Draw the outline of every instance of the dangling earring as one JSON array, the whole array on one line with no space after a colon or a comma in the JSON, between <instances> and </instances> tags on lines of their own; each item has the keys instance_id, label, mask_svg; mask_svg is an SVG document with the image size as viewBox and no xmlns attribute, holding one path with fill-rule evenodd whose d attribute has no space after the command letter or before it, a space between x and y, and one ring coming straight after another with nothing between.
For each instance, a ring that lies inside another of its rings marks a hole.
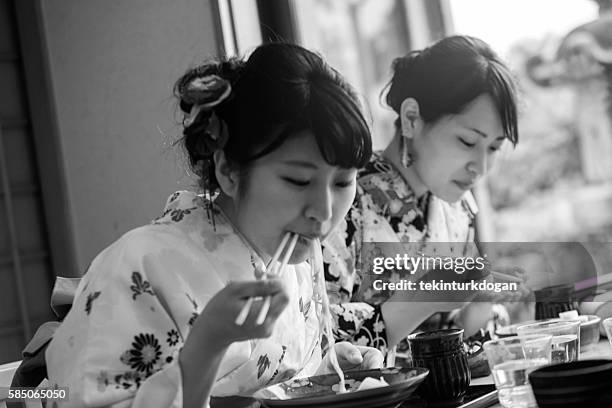
<instances>
[{"instance_id":1,"label":"dangling earring","mask_svg":"<svg viewBox=\"0 0 612 408\"><path fill-rule=\"evenodd\" d=\"M410 167L414 162L414 158L410 150L410 137L402 135L400 142L400 159L402 166L406 167Z\"/></svg>"},{"instance_id":2,"label":"dangling earring","mask_svg":"<svg viewBox=\"0 0 612 408\"><path fill-rule=\"evenodd\" d=\"M414 162L414 157L411 151L411 144L415 129L415 123L416 117L413 115L407 115L404 120L409 121L409 124L405 122L402 124L400 144L400 161L402 165L407 168L411 166ZM403 103L409 102L408 100Z\"/></svg>"}]
</instances>

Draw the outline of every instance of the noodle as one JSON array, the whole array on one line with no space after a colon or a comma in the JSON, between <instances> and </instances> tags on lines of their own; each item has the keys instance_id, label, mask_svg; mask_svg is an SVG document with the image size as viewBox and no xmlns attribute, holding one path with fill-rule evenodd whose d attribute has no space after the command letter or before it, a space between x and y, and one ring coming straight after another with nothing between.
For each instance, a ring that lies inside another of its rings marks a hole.
<instances>
[{"instance_id":1,"label":"noodle","mask_svg":"<svg viewBox=\"0 0 612 408\"><path fill-rule=\"evenodd\" d=\"M337 357L334 346L335 342L332 330L332 318L329 306L329 300L327 294L323 270L323 259L320 241L316 238L313 242L313 252L312 263L313 275L315 282L314 288L319 292L315 294L315 298L320 304L320 313L318 306L316 309L319 319L321 338L324 336L327 337L329 358L332 365L340 380L338 393L346 393L346 387L344 374L338 363Z\"/></svg>"}]
</instances>

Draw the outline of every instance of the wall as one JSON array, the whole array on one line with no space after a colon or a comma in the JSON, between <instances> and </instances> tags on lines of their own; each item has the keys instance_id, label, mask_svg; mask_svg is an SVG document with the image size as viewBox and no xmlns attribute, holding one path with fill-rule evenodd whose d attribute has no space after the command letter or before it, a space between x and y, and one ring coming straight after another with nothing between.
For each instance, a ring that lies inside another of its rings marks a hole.
<instances>
[{"instance_id":1,"label":"wall","mask_svg":"<svg viewBox=\"0 0 612 408\"><path fill-rule=\"evenodd\" d=\"M82 272L97 253L129 229L143 224L160 214L167 196L177 189L190 187L193 183L186 173L182 158L170 144L179 134L175 102L172 97L172 85L185 69L203 59L216 54L217 50L210 0L52 0L43 2L43 18L49 54L52 85L56 105L78 264Z\"/></svg>"}]
</instances>

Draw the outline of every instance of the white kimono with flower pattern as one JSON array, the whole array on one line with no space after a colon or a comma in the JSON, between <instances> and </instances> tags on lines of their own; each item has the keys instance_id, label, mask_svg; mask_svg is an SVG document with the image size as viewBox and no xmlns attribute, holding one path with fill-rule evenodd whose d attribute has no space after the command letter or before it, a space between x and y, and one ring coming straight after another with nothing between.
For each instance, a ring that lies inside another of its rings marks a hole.
<instances>
[{"instance_id":1,"label":"white kimono with flower pattern","mask_svg":"<svg viewBox=\"0 0 612 408\"><path fill-rule=\"evenodd\" d=\"M70 400L58 404L62 407L182 407L182 384L178 355L195 319L210 299L230 281L253 280L256 255L242 240L219 211L215 213L216 231L208 220L204 201L194 193L180 192L170 197L163 215L149 225L130 231L97 256L78 287L72 308L45 352L50 384L69 388ZM287 267L283 276L290 294L290 303L280 317L270 338L236 343L231 345L222 361L213 390L213 396L250 395L262 388L298 375L313 375L321 360L319 326L314 306L312 269L305 263Z\"/></svg>"}]
</instances>

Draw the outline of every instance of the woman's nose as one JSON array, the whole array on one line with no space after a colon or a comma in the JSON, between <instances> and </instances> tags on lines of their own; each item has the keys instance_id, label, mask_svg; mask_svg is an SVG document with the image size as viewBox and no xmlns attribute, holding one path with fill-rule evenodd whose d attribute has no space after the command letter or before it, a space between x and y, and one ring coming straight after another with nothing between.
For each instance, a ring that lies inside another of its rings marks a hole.
<instances>
[{"instance_id":1,"label":"woman's nose","mask_svg":"<svg viewBox=\"0 0 612 408\"><path fill-rule=\"evenodd\" d=\"M311 192L309 195L305 212L306 217L321 223L329 220L332 216L332 200L333 202L332 192L326 187Z\"/></svg>"},{"instance_id":2,"label":"woman's nose","mask_svg":"<svg viewBox=\"0 0 612 408\"><path fill-rule=\"evenodd\" d=\"M479 177L485 174L488 170L487 157L486 153L484 154L479 154L471 161L467 164L466 168L471 177L474 178Z\"/></svg>"}]
</instances>

